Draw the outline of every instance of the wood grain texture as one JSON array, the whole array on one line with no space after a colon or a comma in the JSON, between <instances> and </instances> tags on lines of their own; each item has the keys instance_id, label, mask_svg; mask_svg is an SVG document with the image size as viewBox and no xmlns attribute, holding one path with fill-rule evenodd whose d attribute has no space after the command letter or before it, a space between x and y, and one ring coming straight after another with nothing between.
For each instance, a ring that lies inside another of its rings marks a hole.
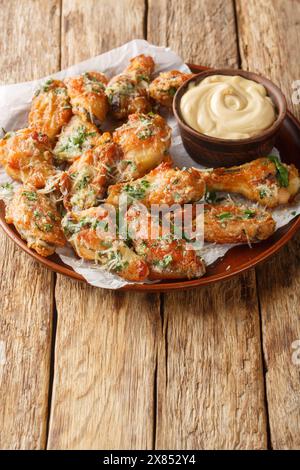
<instances>
[{"instance_id":1,"label":"wood grain texture","mask_svg":"<svg viewBox=\"0 0 300 470\"><path fill-rule=\"evenodd\" d=\"M300 364L293 364L293 342L300 339L299 295L300 287L300 262L299 255L300 239L298 235L294 240L271 260L257 270L262 322L264 356L266 369L267 396L268 404L272 447L278 449L300 449ZM300 5L298 1L262 0L253 0L246 2L239 0L237 4L237 13L242 63L243 67L266 75L281 87L287 97L289 108L300 118L299 105L292 104L292 81L300 79L300 61L297 49L300 39Z\"/></svg>"},{"instance_id":2,"label":"wood grain texture","mask_svg":"<svg viewBox=\"0 0 300 470\"><path fill-rule=\"evenodd\" d=\"M156 443L157 448L191 449L195 448L248 449L266 448L267 439L259 321L254 269L241 277L228 282L182 294L165 295L163 337L159 350L158 405ZM233 3L205 0L198 2L188 1L157 2L150 0L148 14L148 41L168 45L188 61L213 66L238 66Z\"/></svg>"},{"instance_id":3,"label":"wood grain texture","mask_svg":"<svg viewBox=\"0 0 300 470\"><path fill-rule=\"evenodd\" d=\"M190 293L170 294L166 296L164 310L164 340L159 357L157 437L156 447L162 449L260 449L266 447L266 419L264 405L264 392L260 348L259 344L260 330L255 289L254 275L244 275L229 282L220 283L217 287L191 291Z\"/></svg>"},{"instance_id":4,"label":"wood grain texture","mask_svg":"<svg viewBox=\"0 0 300 470\"><path fill-rule=\"evenodd\" d=\"M147 36L149 41L158 44L164 45L168 44L182 57L187 61L197 63L202 65L218 67L233 67L237 65L237 44L235 28L235 19L232 1L208 0L195 1L187 0L159 0L148 0L148 7Z\"/></svg>"},{"instance_id":5,"label":"wood grain texture","mask_svg":"<svg viewBox=\"0 0 300 470\"><path fill-rule=\"evenodd\" d=\"M143 26L145 11L145 4L144 0L119 0L115 1L99 0L63 0L62 35L62 68L107 51L115 47L117 47L133 39L143 38Z\"/></svg>"},{"instance_id":6,"label":"wood grain texture","mask_svg":"<svg viewBox=\"0 0 300 470\"><path fill-rule=\"evenodd\" d=\"M76 449L80 448L97 449L150 449L153 445L155 367L156 369L158 336L161 332L159 310L159 296L130 293L110 292L90 287L59 276L57 280L56 297L58 317L55 357L55 374L54 378L52 408L48 446L52 449ZM125 1L110 3L110 13L105 1L85 1L82 9L82 1L63 1L63 43L67 46L62 48L62 62L63 66L85 59L92 54L97 54L121 44L131 38L143 36L143 17L142 2ZM88 41L84 40L82 32L89 28ZM111 9L116 12L114 4L118 5L117 14L112 14Z\"/></svg>"},{"instance_id":7,"label":"wood grain texture","mask_svg":"<svg viewBox=\"0 0 300 470\"><path fill-rule=\"evenodd\" d=\"M100 290L76 282L59 280L56 293L58 316L55 362L55 371L53 403L50 425L49 449L127 449L152 448L154 415L153 396L153 381L156 365L157 337L160 322L158 297L154 295L143 296Z\"/></svg>"},{"instance_id":8,"label":"wood grain texture","mask_svg":"<svg viewBox=\"0 0 300 470\"><path fill-rule=\"evenodd\" d=\"M1 231L0 236L0 269L1 273L0 286L0 402L0 449L39 449L45 447L46 438L51 334L53 303L53 274L34 261L14 245ZM0 2L0 79L2 84L33 79L53 72L58 69L59 34L59 2L55 1L12 0ZM51 30L51 35L47 35L47 50L37 46L45 37L45 30Z\"/></svg>"}]
</instances>

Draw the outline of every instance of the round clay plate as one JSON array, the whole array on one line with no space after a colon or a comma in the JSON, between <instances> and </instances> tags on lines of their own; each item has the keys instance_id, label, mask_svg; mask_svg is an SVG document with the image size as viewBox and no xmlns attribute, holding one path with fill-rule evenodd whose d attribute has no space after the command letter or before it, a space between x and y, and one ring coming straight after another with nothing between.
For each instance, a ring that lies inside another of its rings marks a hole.
<instances>
[{"instance_id":1,"label":"round clay plate","mask_svg":"<svg viewBox=\"0 0 300 470\"><path fill-rule=\"evenodd\" d=\"M188 289L206 285L230 278L250 268L267 259L281 249L293 236L300 228L300 217L296 217L288 224L276 231L272 237L265 241L255 244L251 248L246 245L241 245L233 248L227 252L224 256L208 267L205 276L199 279L188 280L163 281L156 284L145 284L129 285L122 288L122 290L132 290L137 291L160 292L181 289ZM300 171L300 123L289 111L282 127L276 145L284 162L289 163L293 163ZM12 225L8 225L5 221L5 214L4 203L0 200L0 224L6 234L20 247L27 253L50 269L58 273L63 274L77 280L86 282L83 277L61 261L58 255L53 255L47 259L40 256L34 251L28 248L26 244L20 237ZM198 73L208 68L190 64L189 65L192 71Z\"/></svg>"}]
</instances>

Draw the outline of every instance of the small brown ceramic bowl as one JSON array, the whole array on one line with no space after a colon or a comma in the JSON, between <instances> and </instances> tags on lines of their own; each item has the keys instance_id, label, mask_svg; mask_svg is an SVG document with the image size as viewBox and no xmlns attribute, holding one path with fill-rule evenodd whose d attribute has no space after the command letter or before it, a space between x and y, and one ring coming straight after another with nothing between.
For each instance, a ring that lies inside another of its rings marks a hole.
<instances>
[{"instance_id":1,"label":"small brown ceramic bowl","mask_svg":"<svg viewBox=\"0 0 300 470\"><path fill-rule=\"evenodd\" d=\"M231 166L247 162L259 157L267 155L274 148L275 141L283 121L286 116L287 109L285 97L279 88L269 80L264 77L254 73L237 69L218 69L216 70L211 70L200 73L187 80L177 91L174 98L173 106L173 110L179 126L183 143L185 148L189 154L196 162L208 167ZM212 75L239 75L247 79L252 80L261 84L266 88L268 95L272 100L276 108L277 118L273 125L258 135L249 138L236 140L216 138L202 134L186 124L181 114L180 107L180 102L182 97L192 82L197 84L205 78Z\"/></svg>"}]
</instances>

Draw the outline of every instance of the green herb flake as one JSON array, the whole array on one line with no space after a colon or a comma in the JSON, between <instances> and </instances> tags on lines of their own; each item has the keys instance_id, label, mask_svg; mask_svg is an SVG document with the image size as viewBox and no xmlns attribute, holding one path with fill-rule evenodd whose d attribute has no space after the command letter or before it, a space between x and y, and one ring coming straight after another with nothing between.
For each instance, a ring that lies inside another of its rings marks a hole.
<instances>
[{"instance_id":1,"label":"green herb flake","mask_svg":"<svg viewBox=\"0 0 300 470\"><path fill-rule=\"evenodd\" d=\"M243 218L246 219L250 219L254 217L256 213L254 210L248 209L244 211L244 213Z\"/></svg>"},{"instance_id":2,"label":"green herb flake","mask_svg":"<svg viewBox=\"0 0 300 470\"><path fill-rule=\"evenodd\" d=\"M222 220L220 221L231 219L232 217L232 213L230 212L225 212L221 213L217 215L218 219Z\"/></svg>"},{"instance_id":3,"label":"green herb flake","mask_svg":"<svg viewBox=\"0 0 300 470\"><path fill-rule=\"evenodd\" d=\"M22 194L24 196L28 199L26 200L33 201L37 201L37 197L38 197L36 193L32 191L23 191Z\"/></svg>"},{"instance_id":4,"label":"green herb flake","mask_svg":"<svg viewBox=\"0 0 300 470\"><path fill-rule=\"evenodd\" d=\"M154 260L154 265L162 269L166 269L170 264L173 260L173 258L171 254L168 254L164 256L163 259L155 261Z\"/></svg>"},{"instance_id":5,"label":"green herb flake","mask_svg":"<svg viewBox=\"0 0 300 470\"><path fill-rule=\"evenodd\" d=\"M43 227L44 231L48 232L52 230L53 228L53 224L51 224L45 223Z\"/></svg>"},{"instance_id":6,"label":"green herb flake","mask_svg":"<svg viewBox=\"0 0 300 470\"><path fill-rule=\"evenodd\" d=\"M259 192L260 199L262 199L266 197L267 195L267 193L265 189L261 189Z\"/></svg>"},{"instance_id":7,"label":"green herb flake","mask_svg":"<svg viewBox=\"0 0 300 470\"><path fill-rule=\"evenodd\" d=\"M137 137L141 140L145 140L152 136L153 136L154 133L152 129L148 128L147 128L137 133Z\"/></svg>"},{"instance_id":8,"label":"green herb flake","mask_svg":"<svg viewBox=\"0 0 300 470\"><path fill-rule=\"evenodd\" d=\"M274 155L272 155L268 156L269 160L275 164L277 172L276 176L280 186L283 187L288 187L289 183L289 177L288 170L280 161L278 157Z\"/></svg>"}]
</instances>

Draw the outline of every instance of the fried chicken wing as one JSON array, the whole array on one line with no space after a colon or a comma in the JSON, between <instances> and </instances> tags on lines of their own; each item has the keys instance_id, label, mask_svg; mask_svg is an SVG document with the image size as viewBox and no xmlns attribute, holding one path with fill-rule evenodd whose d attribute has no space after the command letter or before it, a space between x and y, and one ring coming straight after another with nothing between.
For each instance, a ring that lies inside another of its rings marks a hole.
<instances>
[{"instance_id":1,"label":"fried chicken wing","mask_svg":"<svg viewBox=\"0 0 300 470\"><path fill-rule=\"evenodd\" d=\"M29 125L38 131L48 136L53 141L63 126L67 124L72 115L70 101L65 84L61 80L48 79L41 88L37 90L33 99L31 109L29 115Z\"/></svg>"},{"instance_id":2,"label":"fried chicken wing","mask_svg":"<svg viewBox=\"0 0 300 470\"><path fill-rule=\"evenodd\" d=\"M258 159L246 164L229 168L217 168L212 171L206 172L205 178L208 191L226 191L240 194L249 199L271 208L283 204L290 202L300 189L300 180L297 168L293 165L288 165L280 162L276 156L265 157Z\"/></svg>"},{"instance_id":3,"label":"fried chicken wing","mask_svg":"<svg viewBox=\"0 0 300 470\"><path fill-rule=\"evenodd\" d=\"M187 246L187 242L182 239L176 239L170 234L167 236L158 236L155 238L151 238L155 232L159 235L160 231L152 227L155 222L149 213L141 212L136 206L131 206L127 212L126 217L128 225L128 231L135 252L146 261L150 270L150 279L165 279L194 278L203 276L205 273L205 264L198 251Z\"/></svg>"},{"instance_id":4,"label":"fried chicken wing","mask_svg":"<svg viewBox=\"0 0 300 470\"><path fill-rule=\"evenodd\" d=\"M27 243L29 248L33 248L39 255L46 257L54 253L57 246L64 246L65 240L61 227L61 217L57 210L56 205L48 196L41 194L32 186L24 185L17 190L6 209L6 220L8 224L13 224L21 236Z\"/></svg>"},{"instance_id":5,"label":"fried chicken wing","mask_svg":"<svg viewBox=\"0 0 300 470\"><path fill-rule=\"evenodd\" d=\"M158 77L153 80L150 84L149 89L149 93L152 99L159 104L168 108L171 109L173 102L173 98L178 88L186 81L194 75L192 74L184 73L177 70L173 70L169 71L160 73Z\"/></svg>"},{"instance_id":6,"label":"fried chicken wing","mask_svg":"<svg viewBox=\"0 0 300 470\"><path fill-rule=\"evenodd\" d=\"M124 154L121 172L121 176L120 180L124 181L137 178L143 175L158 165L167 158L167 154L171 143L171 130L164 118L156 114L134 114L130 115L128 121L123 125L115 130L113 134L113 139L121 148Z\"/></svg>"},{"instance_id":7,"label":"fried chicken wing","mask_svg":"<svg viewBox=\"0 0 300 470\"><path fill-rule=\"evenodd\" d=\"M64 206L69 210L83 210L94 206L98 206L106 194L108 186L115 180L118 163L122 155L118 146L113 142L110 134L105 132L101 137L97 146L87 151L71 165L69 169L62 175L60 188L64 196Z\"/></svg>"},{"instance_id":8,"label":"fried chicken wing","mask_svg":"<svg viewBox=\"0 0 300 470\"><path fill-rule=\"evenodd\" d=\"M84 121L80 116L73 116L67 125L63 127L61 134L59 136L53 152L57 160L72 162L79 157L87 150L92 148L101 142L101 136L96 126L88 121Z\"/></svg>"},{"instance_id":9,"label":"fried chicken wing","mask_svg":"<svg viewBox=\"0 0 300 470\"><path fill-rule=\"evenodd\" d=\"M29 183L37 188L41 188L45 186L47 178L55 174L55 169L53 165L53 161L50 142L47 136L31 128L26 128L17 131L7 133L0 141L0 161L8 175L14 179L25 183Z\"/></svg>"},{"instance_id":10,"label":"fried chicken wing","mask_svg":"<svg viewBox=\"0 0 300 470\"><path fill-rule=\"evenodd\" d=\"M94 261L106 269L130 281L142 281L146 279L150 273L146 262L130 248L126 244L123 240L116 239L116 235L109 228L110 224L109 220L110 216L107 210L100 206L95 208L94 207L77 213L67 213L62 222L63 229L67 238L72 245L78 256L84 259Z\"/></svg>"},{"instance_id":11,"label":"fried chicken wing","mask_svg":"<svg viewBox=\"0 0 300 470\"><path fill-rule=\"evenodd\" d=\"M130 64L124 71L124 72L112 78L108 84L106 91L111 111L113 115L116 119L124 119L129 115L133 113L148 113L151 109L148 92L151 73L154 71L154 61L150 56L140 55L130 60Z\"/></svg>"},{"instance_id":12,"label":"fried chicken wing","mask_svg":"<svg viewBox=\"0 0 300 470\"><path fill-rule=\"evenodd\" d=\"M264 240L270 237L275 232L276 224L270 213L264 210L256 208L249 208L245 206L238 206L228 203L223 205L213 204L206 204L204 210L204 237L205 241L219 244L234 243L249 243Z\"/></svg>"},{"instance_id":13,"label":"fried chicken wing","mask_svg":"<svg viewBox=\"0 0 300 470\"><path fill-rule=\"evenodd\" d=\"M93 122L95 117L99 122L103 122L106 116L108 109L108 103L105 91L108 81L105 75L99 72L92 71L81 74L82 75L65 79L66 84L72 107L72 110L75 115L80 115L82 119L89 120Z\"/></svg>"},{"instance_id":14,"label":"fried chicken wing","mask_svg":"<svg viewBox=\"0 0 300 470\"><path fill-rule=\"evenodd\" d=\"M126 195L129 201L138 201L148 207L154 204L165 204L170 205L175 204L182 204L197 201L201 199L205 192L205 181L202 173L194 168L189 168L182 170L172 168L169 163L163 163L142 178L129 183L120 183L109 187L107 202L114 205L118 205L120 200L121 195Z\"/></svg>"}]
</instances>

